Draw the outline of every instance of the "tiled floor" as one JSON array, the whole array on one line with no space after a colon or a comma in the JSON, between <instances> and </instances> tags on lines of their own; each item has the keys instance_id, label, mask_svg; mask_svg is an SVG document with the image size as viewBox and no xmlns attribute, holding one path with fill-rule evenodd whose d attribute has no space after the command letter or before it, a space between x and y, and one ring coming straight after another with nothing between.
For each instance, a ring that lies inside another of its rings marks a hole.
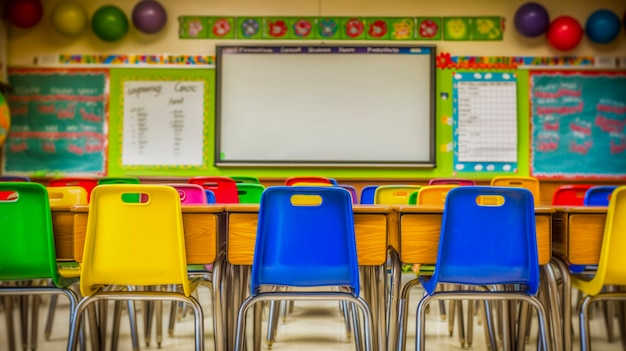
<instances>
[{"instance_id":1,"label":"tiled floor","mask_svg":"<svg viewBox=\"0 0 626 351\"><path fill-rule=\"evenodd\" d=\"M342 317L336 302L315 302L297 301L291 313L287 315L285 323L280 322L276 340L271 349L275 351L288 350L335 350L340 351L355 350L354 342L347 338ZM427 318L427 339L426 344L428 350L461 350L456 328L452 337L448 336L448 322L441 318L437 303L433 303ZM38 350L64 350L66 346L66 338L68 327L68 306L63 297L59 299L60 303L51 339L46 341L42 338L47 308L47 299L46 297L40 310ZM164 351L194 350L193 315L188 314L177 322L173 336L167 335L167 316L164 321L164 331L163 342L160 349ZM592 339L594 351L621 350L618 336L613 343L606 342L606 334L601 315L597 314L592 321ZM206 350L213 350L213 336L210 312L210 298L206 289L201 289L200 301L205 309L205 338ZM414 350L415 320L415 306L423 291L419 289L414 289L411 301L407 345L406 350ZM118 347L119 351L132 350L127 316L125 312L122 321L121 338ZM486 350L483 327L475 323L472 350ZM150 345L146 346L144 334L144 324L140 317L139 325L140 335L140 346L142 350L157 350L154 323ZM7 350L7 335L4 309L0 314L0 350ZM536 349L535 337L532 337L526 348L530 350ZM17 311L13 314L16 325L16 334L20 332ZM573 350L579 350L578 341L575 337ZM264 341L261 350L269 350ZM536 323L533 323L534 336L537 330ZM263 330L264 339L266 322L264 319ZM575 323L574 329L576 337L578 328ZM110 349L110 340L107 340L107 350ZM20 349L19 335L15 335L17 340ZM165 311L170 307L168 302Z\"/></svg>"}]
</instances>

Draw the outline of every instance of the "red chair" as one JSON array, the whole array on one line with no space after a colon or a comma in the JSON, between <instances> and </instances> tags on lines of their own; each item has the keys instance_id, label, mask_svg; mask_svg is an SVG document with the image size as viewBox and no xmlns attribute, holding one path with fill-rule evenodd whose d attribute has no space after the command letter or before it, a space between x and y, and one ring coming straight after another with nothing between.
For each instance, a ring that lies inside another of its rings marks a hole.
<instances>
[{"instance_id":1,"label":"red chair","mask_svg":"<svg viewBox=\"0 0 626 351\"><path fill-rule=\"evenodd\" d=\"M99 180L94 178L65 177L60 178L55 178L50 180L48 185L49 187L70 186L78 186L84 188L87 192L87 200L90 201L90 196L92 191L98 184Z\"/></svg>"},{"instance_id":2,"label":"red chair","mask_svg":"<svg viewBox=\"0 0 626 351\"><path fill-rule=\"evenodd\" d=\"M238 191L237 189L236 182L232 178L220 176L201 176L188 179L188 183L200 185L203 189L212 191L215 194L215 203L239 203Z\"/></svg>"},{"instance_id":3,"label":"red chair","mask_svg":"<svg viewBox=\"0 0 626 351\"><path fill-rule=\"evenodd\" d=\"M552 205L559 206L584 206L584 201L585 195L588 189L592 188L592 185L586 184L574 184L570 185L562 185L557 188L554 193L552 199Z\"/></svg>"},{"instance_id":4,"label":"red chair","mask_svg":"<svg viewBox=\"0 0 626 351\"><path fill-rule=\"evenodd\" d=\"M325 183L329 184L336 185L331 179L325 177L311 176L293 176L295 177L290 177L285 180L285 185L287 186L291 186L297 183Z\"/></svg>"}]
</instances>

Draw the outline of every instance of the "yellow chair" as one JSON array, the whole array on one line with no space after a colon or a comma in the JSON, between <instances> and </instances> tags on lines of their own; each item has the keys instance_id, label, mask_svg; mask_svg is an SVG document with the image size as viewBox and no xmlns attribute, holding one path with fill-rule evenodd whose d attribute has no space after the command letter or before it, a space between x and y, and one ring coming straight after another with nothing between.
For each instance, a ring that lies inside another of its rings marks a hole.
<instances>
[{"instance_id":1,"label":"yellow chair","mask_svg":"<svg viewBox=\"0 0 626 351\"><path fill-rule=\"evenodd\" d=\"M180 198L178 192L172 187L155 185L125 184L99 185L92 191L85 241L84 254L81 269L80 290L84 297L76 308L68 342L68 349L76 349L77 332L84 310L92 303L103 300L113 300L178 301L187 303L193 308L195 319L195 350L204 350L204 329L203 312L199 303L191 295L193 285L188 277ZM140 291L133 288L128 291L110 291L107 287L121 286L144 287L174 284L180 287L178 292ZM130 198L140 198L140 202L125 200Z\"/></svg>"},{"instance_id":2,"label":"yellow chair","mask_svg":"<svg viewBox=\"0 0 626 351\"><path fill-rule=\"evenodd\" d=\"M519 187L528 189L532 193L534 200L535 206L539 205L541 200L540 195L540 187L539 180L533 177L519 176L497 176L492 179L490 184L491 186L510 187Z\"/></svg>"},{"instance_id":3,"label":"yellow chair","mask_svg":"<svg viewBox=\"0 0 626 351\"><path fill-rule=\"evenodd\" d=\"M399 205L404 205L409 204L410 195L414 192L419 190L422 186L414 185L384 185L376 188L374 196L374 204Z\"/></svg>"},{"instance_id":4,"label":"yellow chair","mask_svg":"<svg viewBox=\"0 0 626 351\"><path fill-rule=\"evenodd\" d=\"M620 186L613 191L609 204L599 261L596 273L591 278L587 275L571 275L571 284L586 295L579 304L581 350L590 350L591 346L589 335L589 308L592 303L602 301L626 300L626 292L602 292L604 286L626 286L626 256L623 251L626 246L626 186Z\"/></svg>"},{"instance_id":5,"label":"yellow chair","mask_svg":"<svg viewBox=\"0 0 626 351\"><path fill-rule=\"evenodd\" d=\"M88 204L88 194L85 188L78 186L58 186L56 187L46 187L49 203L51 209L67 207L80 204ZM80 266L75 262L62 262L57 265L60 275L65 278L79 278L80 274ZM50 339L58 297L58 295L53 295L50 299L48 314L44 331L44 335L47 341ZM53 227L55 224L53 221Z\"/></svg>"}]
</instances>

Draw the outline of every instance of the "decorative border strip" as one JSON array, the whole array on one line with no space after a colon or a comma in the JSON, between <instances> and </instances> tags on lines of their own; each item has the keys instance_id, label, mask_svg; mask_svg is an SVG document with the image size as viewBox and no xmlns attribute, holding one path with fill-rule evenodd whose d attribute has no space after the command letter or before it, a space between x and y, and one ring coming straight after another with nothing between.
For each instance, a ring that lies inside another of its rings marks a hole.
<instances>
[{"instance_id":1,"label":"decorative border strip","mask_svg":"<svg viewBox=\"0 0 626 351\"><path fill-rule=\"evenodd\" d=\"M465 17L308 17L245 17L223 16L179 16L179 39L223 39L300 40L437 40L464 41L499 41L503 40L504 18L499 16Z\"/></svg>"}]
</instances>

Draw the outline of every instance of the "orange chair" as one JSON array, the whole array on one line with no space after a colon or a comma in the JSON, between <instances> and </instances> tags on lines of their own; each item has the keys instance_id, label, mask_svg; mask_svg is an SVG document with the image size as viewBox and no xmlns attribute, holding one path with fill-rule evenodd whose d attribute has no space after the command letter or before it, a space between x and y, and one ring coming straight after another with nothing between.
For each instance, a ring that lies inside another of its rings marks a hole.
<instances>
[{"instance_id":1,"label":"orange chair","mask_svg":"<svg viewBox=\"0 0 626 351\"><path fill-rule=\"evenodd\" d=\"M584 201L586 192L592 187L592 185L586 184L572 184L570 185L562 185L557 188L554 193L552 199L552 205L557 206L584 206Z\"/></svg>"},{"instance_id":2,"label":"orange chair","mask_svg":"<svg viewBox=\"0 0 626 351\"><path fill-rule=\"evenodd\" d=\"M540 204L540 187L539 180L533 177L521 176L497 176L492 179L490 184L491 186L510 187L517 187L524 188L528 189L532 193L534 200L534 205L536 206Z\"/></svg>"}]
</instances>

